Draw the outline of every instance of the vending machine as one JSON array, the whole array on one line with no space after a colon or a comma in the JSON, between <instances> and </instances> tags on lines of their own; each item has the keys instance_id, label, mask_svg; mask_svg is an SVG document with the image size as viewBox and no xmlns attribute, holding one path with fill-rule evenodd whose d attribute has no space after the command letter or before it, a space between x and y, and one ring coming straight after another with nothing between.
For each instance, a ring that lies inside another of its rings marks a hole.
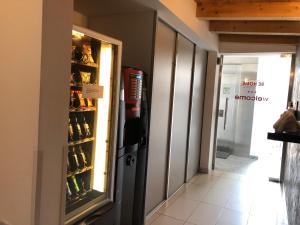
<instances>
[{"instance_id":1,"label":"vending machine","mask_svg":"<svg viewBox=\"0 0 300 225\"><path fill-rule=\"evenodd\" d=\"M119 124L117 174L116 197L118 204L116 212L117 224L120 225L144 225L144 212L145 190L147 159L147 142L148 136L147 132L148 128L147 93L145 87L144 76L145 76L144 72L135 68L125 67L122 70L121 84Z\"/></svg>"},{"instance_id":2,"label":"vending machine","mask_svg":"<svg viewBox=\"0 0 300 225\"><path fill-rule=\"evenodd\" d=\"M117 139L119 103L120 65L122 45L120 41L111 38L80 27L74 26L72 34L72 49L70 52L72 59L70 63L71 71L69 83L70 89L69 117L68 132L68 148L65 155L66 161L65 187L65 225L78 224L84 224L115 225L115 207L116 203L115 194L117 147Z\"/></svg>"},{"instance_id":3,"label":"vending machine","mask_svg":"<svg viewBox=\"0 0 300 225\"><path fill-rule=\"evenodd\" d=\"M133 225L144 225L145 221L145 205L147 176L148 158L149 129L150 119L150 89L148 80L149 78L147 74L143 73L142 95L141 106L140 120L139 139L139 148L137 154L136 176L135 183L134 199L133 214Z\"/></svg>"}]
</instances>

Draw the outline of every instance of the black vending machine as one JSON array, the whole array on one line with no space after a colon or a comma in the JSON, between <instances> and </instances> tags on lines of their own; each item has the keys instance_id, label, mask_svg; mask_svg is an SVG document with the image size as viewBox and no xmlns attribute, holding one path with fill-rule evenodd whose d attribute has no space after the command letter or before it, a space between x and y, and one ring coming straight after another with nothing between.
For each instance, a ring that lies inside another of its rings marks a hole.
<instances>
[{"instance_id":1,"label":"black vending machine","mask_svg":"<svg viewBox=\"0 0 300 225\"><path fill-rule=\"evenodd\" d=\"M145 75L142 71L134 68L124 67L122 71L119 114L118 145L117 158L118 156L117 165L116 201L117 202L116 219L116 225L144 225L144 216L145 194L147 164L148 138L148 112L147 89Z\"/></svg>"}]
</instances>

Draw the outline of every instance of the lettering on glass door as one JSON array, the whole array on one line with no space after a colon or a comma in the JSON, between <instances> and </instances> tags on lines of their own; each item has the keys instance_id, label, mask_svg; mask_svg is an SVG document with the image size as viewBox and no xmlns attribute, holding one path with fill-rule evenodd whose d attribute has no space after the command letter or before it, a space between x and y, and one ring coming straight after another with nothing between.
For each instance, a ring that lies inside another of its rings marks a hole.
<instances>
[{"instance_id":1,"label":"lettering on glass door","mask_svg":"<svg viewBox=\"0 0 300 225\"><path fill-rule=\"evenodd\" d=\"M254 101L265 102L269 101L269 98L264 96L261 96L257 95L257 92L265 86L265 82L261 80L252 80L248 81L248 80L246 81L242 81L240 85L241 88L245 90L242 92L246 94L242 95L235 95L235 99L237 100L250 101Z\"/></svg>"}]
</instances>

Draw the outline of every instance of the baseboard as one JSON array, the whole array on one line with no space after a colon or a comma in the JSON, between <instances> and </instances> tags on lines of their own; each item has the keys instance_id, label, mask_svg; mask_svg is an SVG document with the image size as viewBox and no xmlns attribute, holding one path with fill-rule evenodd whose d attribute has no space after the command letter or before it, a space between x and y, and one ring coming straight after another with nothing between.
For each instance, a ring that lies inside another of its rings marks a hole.
<instances>
[{"instance_id":1,"label":"baseboard","mask_svg":"<svg viewBox=\"0 0 300 225\"><path fill-rule=\"evenodd\" d=\"M207 168L200 168L199 171L201 173L209 174L209 169Z\"/></svg>"},{"instance_id":2,"label":"baseboard","mask_svg":"<svg viewBox=\"0 0 300 225\"><path fill-rule=\"evenodd\" d=\"M145 220L148 220L152 215L153 217L153 213L154 214L159 211L159 210L163 205L164 204L166 203L166 200L163 201L157 206L153 209L146 215Z\"/></svg>"},{"instance_id":3,"label":"baseboard","mask_svg":"<svg viewBox=\"0 0 300 225\"><path fill-rule=\"evenodd\" d=\"M147 220L152 216L154 215L152 214L158 213L161 207L169 200L175 197L178 192L182 190L181 189L186 185L184 183L181 187L165 200L164 200L157 206L153 209L147 214L145 219Z\"/></svg>"}]
</instances>

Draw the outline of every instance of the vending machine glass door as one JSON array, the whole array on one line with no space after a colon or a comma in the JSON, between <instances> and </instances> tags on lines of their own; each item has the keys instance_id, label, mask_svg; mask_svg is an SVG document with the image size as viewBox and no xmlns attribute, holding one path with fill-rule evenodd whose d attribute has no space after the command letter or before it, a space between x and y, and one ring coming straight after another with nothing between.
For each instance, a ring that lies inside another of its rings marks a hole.
<instances>
[{"instance_id":1,"label":"vending machine glass door","mask_svg":"<svg viewBox=\"0 0 300 225\"><path fill-rule=\"evenodd\" d=\"M87 215L93 211L108 203L113 201L114 175L116 143L116 130L118 110L119 80L120 42L82 28L74 27L72 34L72 58L71 63L70 86L69 120L68 129L68 150L66 158L67 160L65 207L65 224L71 224Z\"/></svg>"}]
</instances>

